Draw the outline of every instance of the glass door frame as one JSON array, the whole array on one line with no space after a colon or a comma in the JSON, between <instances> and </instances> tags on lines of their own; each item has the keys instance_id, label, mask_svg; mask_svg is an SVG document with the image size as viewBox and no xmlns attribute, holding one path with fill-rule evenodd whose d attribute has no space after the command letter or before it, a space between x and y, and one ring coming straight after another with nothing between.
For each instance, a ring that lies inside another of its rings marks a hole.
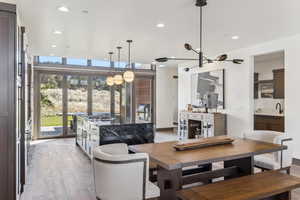
<instances>
[{"instance_id":1,"label":"glass door frame","mask_svg":"<svg viewBox=\"0 0 300 200\"><path fill-rule=\"evenodd\" d=\"M136 114L137 110L136 103L136 80L141 79L139 80L144 79L151 80L151 108L150 112L151 116L151 122L148 123L153 123L155 126L156 118L156 78L155 76L151 76L139 75L141 76L136 76L132 86L132 95L131 112L131 117L133 122L136 123Z\"/></svg>"},{"instance_id":2,"label":"glass door frame","mask_svg":"<svg viewBox=\"0 0 300 200\"><path fill-rule=\"evenodd\" d=\"M56 137L50 137L55 138L74 137L76 134L68 134L68 115L67 117L68 109L68 89L67 76L71 75L84 76L88 76L89 81L88 92L88 97L87 114L91 115L93 111L93 99L92 101L93 91L91 77L100 76L107 76L111 74L111 68L108 68L107 71L95 70L90 72L86 72L89 70L78 70L67 67L59 69L54 69L51 67L34 67L34 85L33 89L34 97L34 102L35 102L33 107L34 111L33 118L33 139L50 139L45 137L40 137L40 132L41 122L40 118L41 114L40 95L40 78L41 74L55 74L63 76L63 103L63 111L62 109L63 117L63 135ZM151 123L156 124L156 76L155 71L151 73L141 71L143 72L137 72L135 75L137 79L148 79L152 80L151 91L152 104L151 115ZM134 123L136 122L136 109L135 102L136 104L135 86L135 82L129 84L129 88L128 89L131 93L131 101L126 103L127 110L131 113L131 122ZM116 105L113 99L115 98L114 93L114 87L111 87L111 111L112 117L114 114L114 109Z\"/></svg>"},{"instance_id":3,"label":"glass door frame","mask_svg":"<svg viewBox=\"0 0 300 200\"><path fill-rule=\"evenodd\" d=\"M67 76L64 74L53 72L48 72L34 71L34 103L34 112L33 119L35 123L34 124L33 130L34 132L33 139L48 139L55 138L68 137L72 137L76 135L68 135L68 118L67 114L68 110L68 105L67 101L68 99ZM41 75L57 75L62 76L62 89L61 87L62 93L62 126L63 130L61 134L58 136L51 136L47 137L41 136L40 131L41 133Z\"/></svg>"}]
</instances>

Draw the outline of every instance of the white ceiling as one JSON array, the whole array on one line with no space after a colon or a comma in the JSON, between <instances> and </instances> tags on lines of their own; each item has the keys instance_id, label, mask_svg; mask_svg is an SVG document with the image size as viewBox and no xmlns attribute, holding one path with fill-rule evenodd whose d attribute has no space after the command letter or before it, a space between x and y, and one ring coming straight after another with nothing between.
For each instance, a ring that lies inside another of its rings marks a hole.
<instances>
[{"instance_id":1,"label":"white ceiling","mask_svg":"<svg viewBox=\"0 0 300 200\"><path fill-rule=\"evenodd\" d=\"M134 39L133 50L133 57L136 62L149 63L158 57L170 56L183 57L194 57L193 53L184 51L183 44L188 42L198 49L199 23L199 9L194 6L195 0L75 0L19 0L19 7L22 19L27 29L30 45L30 50L33 55L49 55L53 53L58 56L95 58L102 59L107 58L107 52L114 50L118 44L126 48L123 52L123 60L127 59L126 39ZM204 8L204 45L206 55L213 55L235 49L248 46L267 41L300 33L299 17L300 0L208 0L208 6ZM56 10L59 5L66 5L70 8L70 13L63 13ZM53 31L57 29L63 31L63 35L54 35ZM160 29L156 27L156 23L164 23L165 27ZM240 35L240 40L231 40L232 35ZM88 14L83 13L82 10L88 10ZM53 43L58 47L52 48Z\"/></svg>"}]
</instances>

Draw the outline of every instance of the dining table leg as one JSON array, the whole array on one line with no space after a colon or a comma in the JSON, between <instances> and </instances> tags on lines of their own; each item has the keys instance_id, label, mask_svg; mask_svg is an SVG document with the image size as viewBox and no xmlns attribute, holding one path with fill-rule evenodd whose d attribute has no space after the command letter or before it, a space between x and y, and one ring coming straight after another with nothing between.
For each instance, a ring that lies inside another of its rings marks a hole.
<instances>
[{"instance_id":1,"label":"dining table leg","mask_svg":"<svg viewBox=\"0 0 300 200\"><path fill-rule=\"evenodd\" d=\"M164 168L160 166L158 166L157 175L157 179L158 185L160 189L160 200L177 200L176 191L182 188L182 169L178 169L170 170Z\"/></svg>"},{"instance_id":2,"label":"dining table leg","mask_svg":"<svg viewBox=\"0 0 300 200\"><path fill-rule=\"evenodd\" d=\"M226 177L224 177L225 181L227 179L235 178L243 176L245 176L249 175L254 174L254 160L253 156L249 156L251 157L247 157L236 159L224 161L224 168L233 167L237 167L237 171L236 173Z\"/></svg>"}]
</instances>

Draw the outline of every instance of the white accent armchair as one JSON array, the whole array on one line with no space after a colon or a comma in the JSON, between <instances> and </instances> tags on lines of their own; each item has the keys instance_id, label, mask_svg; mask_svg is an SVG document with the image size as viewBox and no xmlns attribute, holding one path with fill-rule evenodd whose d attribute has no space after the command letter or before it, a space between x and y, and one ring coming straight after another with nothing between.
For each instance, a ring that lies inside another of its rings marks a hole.
<instances>
[{"instance_id":1,"label":"white accent armchair","mask_svg":"<svg viewBox=\"0 0 300 200\"><path fill-rule=\"evenodd\" d=\"M127 144L120 144L112 144L96 147L93 153L93 164L94 176L96 195L98 200L134 200L155 199L160 196L160 191L158 187L149 181L149 158L146 153L129 154Z\"/></svg>"},{"instance_id":2,"label":"white accent armchair","mask_svg":"<svg viewBox=\"0 0 300 200\"><path fill-rule=\"evenodd\" d=\"M263 170L286 170L289 175L290 171L290 168L292 164L292 153L293 155L291 144L292 138L287 137L285 133L273 131L260 130L256 130L251 133L248 133L244 135L245 138L255 140L266 142L283 145L287 146L288 148L287 150L279 151L280 152L271 153L260 155L254 157L254 166Z\"/></svg>"}]
</instances>

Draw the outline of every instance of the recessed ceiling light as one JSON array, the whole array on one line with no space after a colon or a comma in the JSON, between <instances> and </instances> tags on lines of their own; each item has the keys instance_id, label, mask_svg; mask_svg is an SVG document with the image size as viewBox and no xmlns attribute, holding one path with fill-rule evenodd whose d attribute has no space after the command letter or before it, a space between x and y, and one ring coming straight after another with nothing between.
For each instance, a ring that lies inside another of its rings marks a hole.
<instances>
[{"instance_id":1,"label":"recessed ceiling light","mask_svg":"<svg viewBox=\"0 0 300 200\"><path fill-rule=\"evenodd\" d=\"M56 45L51 45L52 48L56 48L58 46Z\"/></svg>"},{"instance_id":2,"label":"recessed ceiling light","mask_svg":"<svg viewBox=\"0 0 300 200\"><path fill-rule=\"evenodd\" d=\"M58 30L57 30L56 30L52 33L57 34L59 34L57 35L62 34L62 31Z\"/></svg>"},{"instance_id":3,"label":"recessed ceiling light","mask_svg":"<svg viewBox=\"0 0 300 200\"><path fill-rule=\"evenodd\" d=\"M175 59L176 57L175 56L171 56L170 58Z\"/></svg>"},{"instance_id":4,"label":"recessed ceiling light","mask_svg":"<svg viewBox=\"0 0 300 200\"><path fill-rule=\"evenodd\" d=\"M161 23L157 23L159 24L155 25L159 28L161 28L165 27L165 24Z\"/></svg>"},{"instance_id":5,"label":"recessed ceiling light","mask_svg":"<svg viewBox=\"0 0 300 200\"><path fill-rule=\"evenodd\" d=\"M165 67L165 65L161 65L163 64L159 65L159 67Z\"/></svg>"},{"instance_id":6,"label":"recessed ceiling light","mask_svg":"<svg viewBox=\"0 0 300 200\"><path fill-rule=\"evenodd\" d=\"M233 41L234 40L238 40L239 38L239 36L235 35L236 36L232 36Z\"/></svg>"},{"instance_id":7,"label":"recessed ceiling light","mask_svg":"<svg viewBox=\"0 0 300 200\"><path fill-rule=\"evenodd\" d=\"M58 6L58 10L62 12L69 12L70 11L68 7L64 6L60 6L59 8Z\"/></svg>"}]
</instances>

